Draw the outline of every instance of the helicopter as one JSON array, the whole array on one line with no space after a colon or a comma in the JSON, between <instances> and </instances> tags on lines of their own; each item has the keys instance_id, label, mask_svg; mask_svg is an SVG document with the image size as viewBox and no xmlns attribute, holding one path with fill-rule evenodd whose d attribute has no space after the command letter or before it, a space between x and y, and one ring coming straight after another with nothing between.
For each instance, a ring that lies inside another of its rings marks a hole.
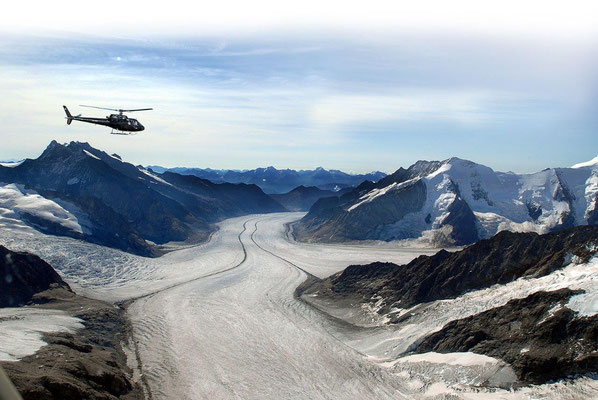
<instances>
[{"instance_id":1,"label":"helicopter","mask_svg":"<svg viewBox=\"0 0 598 400\"><path fill-rule=\"evenodd\" d=\"M104 118L81 117L81 114L74 116L70 113L67 107L63 105L64 110L66 114L67 125L70 125L73 120L95 124L107 126L112 128L111 134L124 135L133 135L145 129L144 126L135 119L128 117L122 113L131 112L153 110L153 108L133 109L126 110L84 105L79 105L82 107L86 107L119 112L116 114L111 114Z\"/></svg>"}]
</instances>

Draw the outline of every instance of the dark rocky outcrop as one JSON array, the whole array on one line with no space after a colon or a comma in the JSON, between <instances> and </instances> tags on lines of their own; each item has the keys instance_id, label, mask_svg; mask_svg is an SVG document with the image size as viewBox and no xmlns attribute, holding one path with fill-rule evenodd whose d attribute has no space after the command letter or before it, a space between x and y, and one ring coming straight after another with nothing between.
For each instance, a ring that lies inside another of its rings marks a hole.
<instances>
[{"instance_id":1,"label":"dark rocky outcrop","mask_svg":"<svg viewBox=\"0 0 598 400\"><path fill-rule=\"evenodd\" d=\"M427 336L416 349L417 353L431 352L472 352L486 355L500 359L511 365L522 383L531 384L540 384L578 374L598 372L598 316L580 317L573 311L565 306L570 297L581 292L568 289L562 289L557 291L547 292L538 292L522 299L511 300L507 304L470 317L450 322L439 331Z\"/></svg>"},{"instance_id":2,"label":"dark rocky outcrop","mask_svg":"<svg viewBox=\"0 0 598 400\"><path fill-rule=\"evenodd\" d=\"M598 225L598 194L594 199L593 204L593 208L591 212L589 213L588 218L588 224L593 225Z\"/></svg>"},{"instance_id":3,"label":"dark rocky outcrop","mask_svg":"<svg viewBox=\"0 0 598 400\"><path fill-rule=\"evenodd\" d=\"M535 221L542 215L542 209L541 204L534 203L528 202L526 204L530 218Z\"/></svg>"},{"instance_id":4,"label":"dark rocky outcrop","mask_svg":"<svg viewBox=\"0 0 598 400\"><path fill-rule=\"evenodd\" d=\"M598 242L598 226L580 226L546 234L501 232L489 239L482 240L460 251L452 252L442 250L432 256L421 256L405 265L378 262L366 265L353 265L313 286L307 292L333 298L349 297L359 302L367 303L376 295L384 299L384 306L379 312L385 313L392 307L408 308L417 304L431 301L456 297L468 291L490 287L495 284L504 284L525 276L532 277L544 276L564 266L569 255L574 254L587 261L591 255L591 245Z\"/></svg>"},{"instance_id":5,"label":"dark rocky outcrop","mask_svg":"<svg viewBox=\"0 0 598 400\"><path fill-rule=\"evenodd\" d=\"M68 313L83 320L84 327L75 333L44 333L43 340L48 344L41 348L33 355L27 356L16 362L0 362L0 364L25 400L42 400L117 399L140 400L145 398L140 384L133 381L132 372L127 365L126 358L121 346L127 339L128 326L124 316L124 310L113 305L81 297L63 288L54 288L35 295L34 301L39 304L33 307L64 310Z\"/></svg>"},{"instance_id":6,"label":"dark rocky outcrop","mask_svg":"<svg viewBox=\"0 0 598 400\"><path fill-rule=\"evenodd\" d=\"M14 307L26 304L30 302L35 294L46 290L52 287L60 287L70 291L69 287L49 264L37 256L32 254L21 252L14 252L0 245L0 307Z\"/></svg>"},{"instance_id":7,"label":"dark rocky outcrop","mask_svg":"<svg viewBox=\"0 0 598 400\"><path fill-rule=\"evenodd\" d=\"M352 240L375 239L377 230L382 226L394 223L410 213L418 211L422 208L426 197L426 188L424 182L418 181L401 189L394 191L386 196L382 196L373 201L364 203L355 208L350 210L346 208L347 200L356 196L354 191L338 198L324 198L317 201L304 218L293 226L295 235L299 240L336 242Z\"/></svg>"},{"instance_id":8,"label":"dark rocky outcrop","mask_svg":"<svg viewBox=\"0 0 598 400\"><path fill-rule=\"evenodd\" d=\"M448 216L442 221L442 226L451 226L451 231L449 241L452 244L457 246L470 244L476 242L479 238L479 237L476 225L476 219L473 212L466 201L465 202L458 194L454 201L448 206Z\"/></svg>"}]
</instances>

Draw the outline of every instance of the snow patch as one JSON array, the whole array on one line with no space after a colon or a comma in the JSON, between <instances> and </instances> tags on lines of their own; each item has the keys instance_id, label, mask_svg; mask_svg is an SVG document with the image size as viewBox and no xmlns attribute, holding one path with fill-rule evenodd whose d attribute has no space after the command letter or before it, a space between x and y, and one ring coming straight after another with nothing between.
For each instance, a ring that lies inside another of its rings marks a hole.
<instances>
[{"instance_id":1,"label":"snow patch","mask_svg":"<svg viewBox=\"0 0 598 400\"><path fill-rule=\"evenodd\" d=\"M16 167L20 165L25 161L23 160L16 162L0 162L0 166L11 168L12 168Z\"/></svg>"},{"instance_id":2,"label":"snow patch","mask_svg":"<svg viewBox=\"0 0 598 400\"><path fill-rule=\"evenodd\" d=\"M86 150L83 150L86 155L88 155L88 156L98 160L102 160L101 159L90 152Z\"/></svg>"},{"instance_id":3,"label":"snow patch","mask_svg":"<svg viewBox=\"0 0 598 400\"><path fill-rule=\"evenodd\" d=\"M65 312L60 310L46 309L37 309L25 307L18 308L0 308L0 361L16 361L26 356L33 354L47 343L42 340L42 334L52 332L64 332L73 333L76 329L85 328L81 319L69 315Z\"/></svg>"},{"instance_id":4,"label":"snow patch","mask_svg":"<svg viewBox=\"0 0 598 400\"><path fill-rule=\"evenodd\" d=\"M399 183L396 182L383 188L379 189L374 189L359 198L361 201L353 205L346 210L350 212L362 205L370 202L377 198L386 194L390 191L397 191L409 186L410 186L421 178L415 178Z\"/></svg>"},{"instance_id":5,"label":"snow patch","mask_svg":"<svg viewBox=\"0 0 598 400\"><path fill-rule=\"evenodd\" d=\"M398 362L402 363L407 362L413 363L420 362L426 362L440 364L467 366L472 366L490 364L498 364L500 361L492 357L487 356L470 352L438 353L434 352L430 352L426 353L409 355L401 358L390 364L393 365Z\"/></svg>"},{"instance_id":6,"label":"snow patch","mask_svg":"<svg viewBox=\"0 0 598 400\"><path fill-rule=\"evenodd\" d=\"M77 217L58 204L57 202L49 200L41 196L32 190L25 190L22 185L12 184L5 185L0 183L0 227L11 225L15 226L15 221L22 221L20 213L26 213L34 216L60 225L74 232L83 233L83 229L79 223Z\"/></svg>"},{"instance_id":7,"label":"snow patch","mask_svg":"<svg viewBox=\"0 0 598 400\"><path fill-rule=\"evenodd\" d=\"M571 168L578 168L589 167L594 166L598 164L598 156L596 156L596 157L588 161L579 163L572 166Z\"/></svg>"},{"instance_id":8,"label":"snow patch","mask_svg":"<svg viewBox=\"0 0 598 400\"><path fill-rule=\"evenodd\" d=\"M169 186L173 186L173 185L156 175L141 167L140 166L139 171L140 171L146 175L159 182Z\"/></svg>"},{"instance_id":9,"label":"snow patch","mask_svg":"<svg viewBox=\"0 0 598 400\"><path fill-rule=\"evenodd\" d=\"M505 217L495 213L489 212L483 213L474 211L474 214L480 225L481 232L483 237L490 237L499 232L506 230L514 232L535 232L539 234L544 234L549 232L550 230L548 226L537 224L531 221L527 221L520 223L515 222Z\"/></svg>"},{"instance_id":10,"label":"snow patch","mask_svg":"<svg viewBox=\"0 0 598 400\"><path fill-rule=\"evenodd\" d=\"M572 310L576 311L581 316L593 316L598 314L598 289L593 291L588 291L584 293L578 295L572 296L566 306Z\"/></svg>"}]
</instances>

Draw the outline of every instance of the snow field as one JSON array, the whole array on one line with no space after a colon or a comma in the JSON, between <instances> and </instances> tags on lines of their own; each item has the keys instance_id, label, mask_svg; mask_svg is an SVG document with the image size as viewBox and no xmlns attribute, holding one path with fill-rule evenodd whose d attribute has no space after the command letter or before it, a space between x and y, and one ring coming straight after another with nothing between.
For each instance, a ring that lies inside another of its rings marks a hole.
<instances>
[{"instance_id":1,"label":"snow field","mask_svg":"<svg viewBox=\"0 0 598 400\"><path fill-rule=\"evenodd\" d=\"M46 344L42 338L43 333L56 332L65 332L74 333L76 330L84 327L81 319L70 316L64 311L48 309L37 309L25 307L17 308L0 308L0 361L15 361L26 356L33 354L40 348Z\"/></svg>"}]
</instances>

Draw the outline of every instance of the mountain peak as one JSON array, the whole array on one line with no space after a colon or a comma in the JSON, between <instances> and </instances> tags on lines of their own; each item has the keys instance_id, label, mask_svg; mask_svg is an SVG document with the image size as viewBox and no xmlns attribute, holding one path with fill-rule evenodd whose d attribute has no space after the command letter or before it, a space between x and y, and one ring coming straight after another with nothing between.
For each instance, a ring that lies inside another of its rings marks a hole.
<instances>
[{"instance_id":1,"label":"mountain peak","mask_svg":"<svg viewBox=\"0 0 598 400\"><path fill-rule=\"evenodd\" d=\"M65 147L75 150L80 149L96 151L98 150L94 148L87 142L84 142L72 141Z\"/></svg>"},{"instance_id":2,"label":"mountain peak","mask_svg":"<svg viewBox=\"0 0 598 400\"><path fill-rule=\"evenodd\" d=\"M471 166L478 165L478 164L472 161L464 159L457 157L452 157L442 162L445 164L458 164L462 165Z\"/></svg>"},{"instance_id":3,"label":"mountain peak","mask_svg":"<svg viewBox=\"0 0 598 400\"><path fill-rule=\"evenodd\" d=\"M589 167L593 166L598 165L598 156L597 156L592 159L588 161L579 163L572 166L571 168L578 168Z\"/></svg>"},{"instance_id":4,"label":"mountain peak","mask_svg":"<svg viewBox=\"0 0 598 400\"><path fill-rule=\"evenodd\" d=\"M71 152L67 150L66 144L59 144L56 140L52 140L40 156L39 159L53 158L62 156L66 156Z\"/></svg>"},{"instance_id":5,"label":"mountain peak","mask_svg":"<svg viewBox=\"0 0 598 400\"><path fill-rule=\"evenodd\" d=\"M46 151L50 150L63 149L67 149L67 148L71 150L80 149L94 149L88 142L84 142L72 141L70 143L66 143L62 144L57 142L56 140L52 140L49 144L46 149Z\"/></svg>"}]
</instances>

